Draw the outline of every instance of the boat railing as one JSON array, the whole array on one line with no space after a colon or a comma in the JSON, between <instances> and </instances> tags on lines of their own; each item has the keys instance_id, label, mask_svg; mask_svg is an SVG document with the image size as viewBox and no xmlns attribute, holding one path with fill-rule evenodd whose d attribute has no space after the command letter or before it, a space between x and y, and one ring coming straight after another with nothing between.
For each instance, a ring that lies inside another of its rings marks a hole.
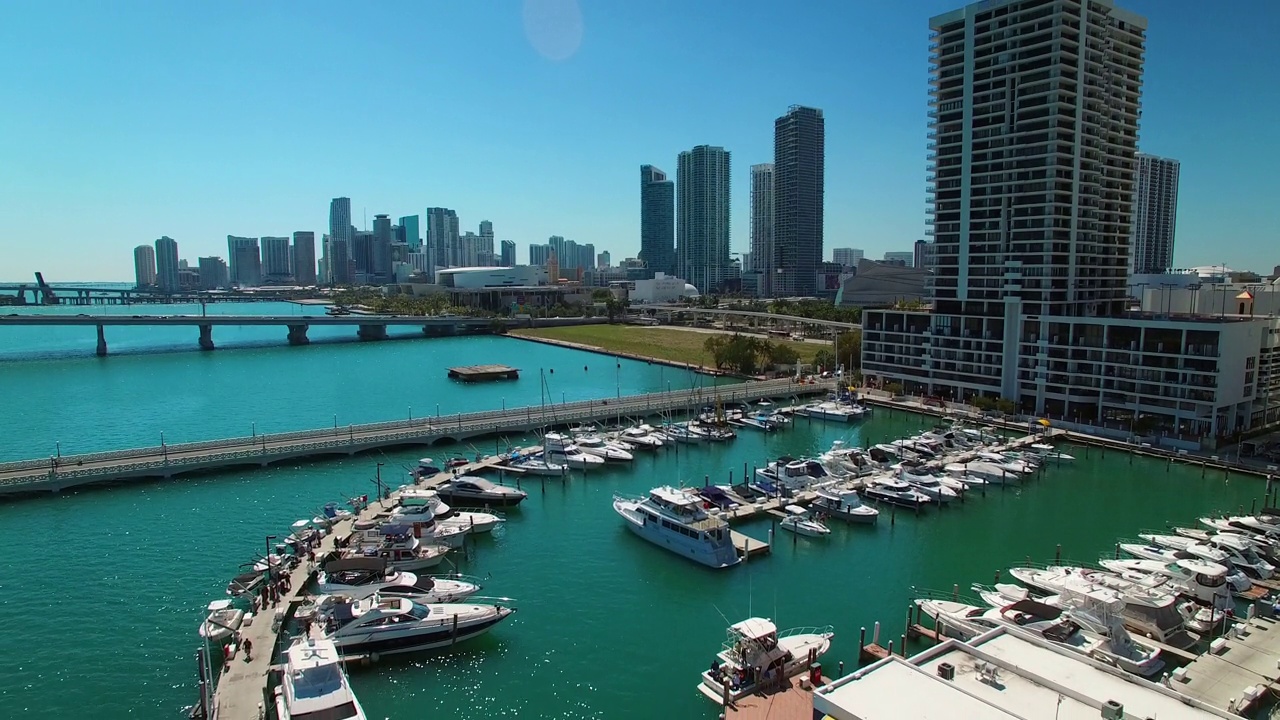
<instances>
[{"instance_id":1,"label":"boat railing","mask_svg":"<svg viewBox=\"0 0 1280 720\"><path fill-rule=\"evenodd\" d=\"M778 639L798 636L799 635L817 635L834 634L834 627L830 625L822 626L802 626L790 628L778 632Z\"/></svg>"},{"instance_id":2,"label":"boat railing","mask_svg":"<svg viewBox=\"0 0 1280 720\"><path fill-rule=\"evenodd\" d=\"M973 585L963 590L958 585L949 590L928 588L918 588L914 586L911 590L913 599L922 600L940 600L956 602L979 606L986 605L981 599L973 595L966 594L964 590L974 591Z\"/></svg>"}]
</instances>

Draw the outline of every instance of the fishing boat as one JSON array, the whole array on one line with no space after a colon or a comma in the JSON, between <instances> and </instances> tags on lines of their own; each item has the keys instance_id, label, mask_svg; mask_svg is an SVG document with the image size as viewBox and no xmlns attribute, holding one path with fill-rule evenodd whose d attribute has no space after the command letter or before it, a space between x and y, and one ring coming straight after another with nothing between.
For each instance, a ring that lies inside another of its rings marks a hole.
<instances>
[{"instance_id":1,"label":"fishing boat","mask_svg":"<svg viewBox=\"0 0 1280 720\"><path fill-rule=\"evenodd\" d=\"M340 652L333 642L323 638L307 637L297 639L285 653L286 662L284 671L280 677L280 685L274 689L275 716L280 720L365 720L367 716L353 693L350 683L342 669Z\"/></svg>"},{"instance_id":2,"label":"fishing boat","mask_svg":"<svg viewBox=\"0 0 1280 720\"><path fill-rule=\"evenodd\" d=\"M734 566L741 560L732 542L729 526L724 519L710 514L702 506L700 499L681 489L665 486L653 488L645 498L614 497L613 506L631 531L647 541L712 568L725 568Z\"/></svg>"},{"instance_id":3,"label":"fishing boat","mask_svg":"<svg viewBox=\"0 0 1280 720\"><path fill-rule=\"evenodd\" d=\"M795 628L780 633L772 620L757 617L738 622L728 628L726 640L708 670L704 671L698 689L707 697L717 703L733 702L767 687L773 687L781 682L807 670L813 662L829 650L834 633L831 627Z\"/></svg>"},{"instance_id":4,"label":"fishing boat","mask_svg":"<svg viewBox=\"0 0 1280 720\"><path fill-rule=\"evenodd\" d=\"M788 516L779 522L779 528L808 537L824 537L832 532L824 523L814 517L803 507L795 505L787 505L784 509Z\"/></svg>"},{"instance_id":5,"label":"fishing boat","mask_svg":"<svg viewBox=\"0 0 1280 720\"><path fill-rule=\"evenodd\" d=\"M207 608L208 614L199 627L199 635L215 643L222 643L230 639L240 628L244 621L245 615L244 610L234 607L231 600L224 599L210 602Z\"/></svg>"}]
</instances>

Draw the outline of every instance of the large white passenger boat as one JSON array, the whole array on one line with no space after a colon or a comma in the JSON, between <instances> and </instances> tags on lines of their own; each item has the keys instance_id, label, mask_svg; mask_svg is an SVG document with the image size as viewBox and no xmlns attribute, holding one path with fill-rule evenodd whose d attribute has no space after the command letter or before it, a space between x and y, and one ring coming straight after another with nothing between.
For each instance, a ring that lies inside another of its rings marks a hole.
<instances>
[{"instance_id":1,"label":"large white passenger boat","mask_svg":"<svg viewBox=\"0 0 1280 720\"><path fill-rule=\"evenodd\" d=\"M326 639L307 638L296 641L286 652L287 661L281 684L275 691L276 716L281 720L299 720L322 717L326 720L363 720L367 717L353 693L348 680L341 667L339 654L333 642Z\"/></svg>"},{"instance_id":2,"label":"large white passenger boat","mask_svg":"<svg viewBox=\"0 0 1280 720\"><path fill-rule=\"evenodd\" d=\"M707 566L715 568L726 568L737 564L740 560L732 541L728 524L721 518L710 515L704 510L699 499L680 489L664 486L652 490L646 498L629 498L615 495L614 510L627 521L627 526L636 534L648 541Z\"/></svg>"}]
</instances>

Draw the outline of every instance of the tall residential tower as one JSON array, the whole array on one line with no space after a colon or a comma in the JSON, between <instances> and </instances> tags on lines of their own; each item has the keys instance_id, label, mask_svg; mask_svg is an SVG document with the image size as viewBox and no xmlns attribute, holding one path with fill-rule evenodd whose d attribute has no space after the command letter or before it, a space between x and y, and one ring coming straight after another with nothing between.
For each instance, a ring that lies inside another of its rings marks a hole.
<instances>
[{"instance_id":1,"label":"tall residential tower","mask_svg":"<svg viewBox=\"0 0 1280 720\"><path fill-rule=\"evenodd\" d=\"M150 245L138 245L134 250L136 286L140 288L148 288L155 285L157 272L155 249Z\"/></svg>"},{"instance_id":2,"label":"tall residential tower","mask_svg":"<svg viewBox=\"0 0 1280 720\"><path fill-rule=\"evenodd\" d=\"M743 268L760 272L759 279L758 295L764 297L773 297L775 275L773 221L774 165L770 163L751 165L750 204L750 267Z\"/></svg>"},{"instance_id":3,"label":"tall residential tower","mask_svg":"<svg viewBox=\"0 0 1280 720\"><path fill-rule=\"evenodd\" d=\"M1176 160L1138 153L1134 218L1130 246L1130 268L1132 273L1162 273L1172 268L1176 225L1180 163Z\"/></svg>"},{"instance_id":4,"label":"tall residential tower","mask_svg":"<svg viewBox=\"0 0 1280 720\"><path fill-rule=\"evenodd\" d=\"M642 165L641 170L641 245L638 258L645 262L650 271L672 274L675 270L675 188L673 183L662 170L650 165Z\"/></svg>"},{"instance_id":5,"label":"tall residential tower","mask_svg":"<svg viewBox=\"0 0 1280 720\"><path fill-rule=\"evenodd\" d=\"M159 290L168 293L176 292L180 289L178 248L176 241L171 238L165 236L155 241L156 275L156 285Z\"/></svg>"},{"instance_id":6,"label":"tall residential tower","mask_svg":"<svg viewBox=\"0 0 1280 720\"><path fill-rule=\"evenodd\" d=\"M793 105L786 114L776 119L774 144L773 261L776 278L774 293L789 296L812 296L817 294L817 270L823 259L825 121L821 109Z\"/></svg>"},{"instance_id":7,"label":"tall residential tower","mask_svg":"<svg viewBox=\"0 0 1280 720\"><path fill-rule=\"evenodd\" d=\"M701 145L679 154L677 176L679 199L677 207L677 275L693 285L702 293L717 293L729 273L730 219L730 152L721 147Z\"/></svg>"}]
</instances>

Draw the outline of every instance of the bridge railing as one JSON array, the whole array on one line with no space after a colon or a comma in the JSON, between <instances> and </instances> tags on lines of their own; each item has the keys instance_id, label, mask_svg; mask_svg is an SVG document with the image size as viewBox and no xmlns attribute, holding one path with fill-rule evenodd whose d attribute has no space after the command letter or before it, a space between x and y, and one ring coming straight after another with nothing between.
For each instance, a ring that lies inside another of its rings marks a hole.
<instances>
[{"instance_id":1,"label":"bridge railing","mask_svg":"<svg viewBox=\"0 0 1280 720\"><path fill-rule=\"evenodd\" d=\"M158 467L216 463L243 458L265 458L336 447L359 448L403 440L407 442L429 441L462 433L475 434L532 424L543 425L598 419L603 415L659 412L719 401L749 401L766 397L830 389L830 383L797 387L790 378L632 395L617 399L608 398L466 413L280 433L63 456L55 464L51 459L28 460L0 464L0 473L21 473L0 481L4 485L48 479L53 476L70 479L104 473L103 462L118 461L109 471L130 474ZM93 468L81 467L89 462L98 465Z\"/></svg>"}]
</instances>

